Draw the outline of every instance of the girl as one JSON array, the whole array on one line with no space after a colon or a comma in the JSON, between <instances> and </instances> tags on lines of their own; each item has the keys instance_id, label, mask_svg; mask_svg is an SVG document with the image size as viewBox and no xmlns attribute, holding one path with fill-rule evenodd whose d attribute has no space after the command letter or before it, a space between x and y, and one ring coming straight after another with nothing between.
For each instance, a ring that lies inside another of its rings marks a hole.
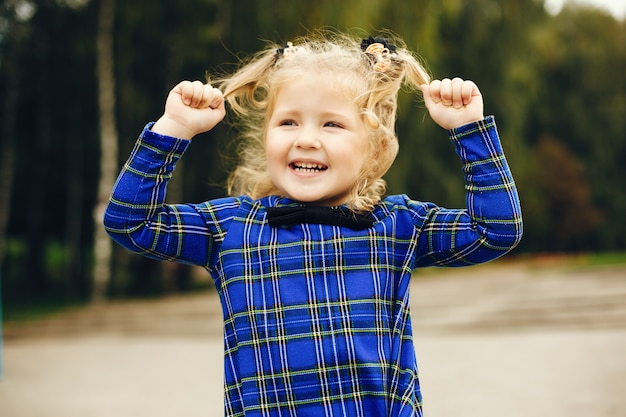
<instances>
[{"instance_id":1,"label":"girl","mask_svg":"<svg viewBox=\"0 0 626 417\"><path fill-rule=\"evenodd\" d=\"M517 192L491 116L484 119L482 96L474 83L457 78L432 81L416 58L396 41L370 37L361 42L345 35L317 35L279 49L273 46L254 57L235 74L212 85L183 81L169 93L162 117L145 127L115 186L104 220L111 237L128 249L154 258L201 265L211 273L221 300L224 322L225 415L231 416L422 416L421 399L409 312L409 283L414 268L430 266L465 266L493 260L511 250L521 239L522 225ZM394 128L397 94L402 85L421 90L431 118L449 133L465 170L468 207L454 211L399 195L382 197L386 185L382 178L399 150ZM225 115L225 101L243 128L241 162L228 181L231 197L196 204L164 205L166 186L176 163L188 147L193 136L212 129Z\"/></svg>"}]
</instances>

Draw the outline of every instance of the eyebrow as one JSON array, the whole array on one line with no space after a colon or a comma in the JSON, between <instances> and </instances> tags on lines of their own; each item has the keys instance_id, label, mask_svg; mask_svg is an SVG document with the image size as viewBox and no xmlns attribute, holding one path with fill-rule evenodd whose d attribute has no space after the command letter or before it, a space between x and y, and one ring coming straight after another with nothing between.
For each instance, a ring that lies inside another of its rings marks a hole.
<instances>
[{"instance_id":1,"label":"eyebrow","mask_svg":"<svg viewBox=\"0 0 626 417\"><path fill-rule=\"evenodd\" d=\"M283 117L288 117L302 113L304 112L298 109L294 108L292 109L275 109L272 114L272 118L276 115ZM319 114L321 118L337 119L338 118L343 119L347 119L351 117L351 116L344 113L332 111L325 111Z\"/></svg>"}]
</instances>

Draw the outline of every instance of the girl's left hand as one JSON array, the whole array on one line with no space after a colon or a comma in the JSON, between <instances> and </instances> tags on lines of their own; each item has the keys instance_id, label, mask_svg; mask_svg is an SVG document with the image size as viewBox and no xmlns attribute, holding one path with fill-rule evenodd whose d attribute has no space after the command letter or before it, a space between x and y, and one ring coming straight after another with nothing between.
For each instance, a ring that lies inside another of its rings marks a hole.
<instances>
[{"instance_id":1,"label":"girl's left hand","mask_svg":"<svg viewBox=\"0 0 626 417\"><path fill-rule=\"evenodd\" d=\"M483 101L481 93L475 83L469 80L464 80L460 78L451 79L446 78L442 80L434 80L429 84L425 84L421 86L425 103L432 119L444 129L452 129L469 123L478 121L484 119L483 110Z\"/></svg>"}]
</instances>

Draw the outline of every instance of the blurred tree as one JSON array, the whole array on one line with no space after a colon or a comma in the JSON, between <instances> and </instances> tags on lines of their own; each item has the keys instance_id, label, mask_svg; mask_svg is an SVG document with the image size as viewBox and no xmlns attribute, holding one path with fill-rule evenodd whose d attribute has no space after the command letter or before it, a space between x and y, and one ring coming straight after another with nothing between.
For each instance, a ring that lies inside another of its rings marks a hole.
<instances>
[{"instance_id":1,"label":"blurred tree","mask_svg":"<svg viewBox=\"0 0 626 417\"><path fill-rule=\"evenodd\" d=\"M626 49L626 25L599 11L579 5L570 5L563 12L546 23L533 37L533 50L537 53L536 66L542 88L532 110L535 117L534 136L539 137L542 133L561 139L578 159L583 162L592 191L592 200L603 209L612 226L595 230L588 240L587 249L602 250L626 250L626 190L618 179L626 177L626 165L622 162L626 151Z\"/></svg>"},{"instance_id":2,"label":"blurred tree","mask_svg":"<svg viewBox=\"0 0 626 417\"><path fill-rule=\"evenodd\" d=\"M1 20L5 28L2 33L2 60L0 64L3 70L0 82L3 91L2 100L0 104L1 122L0 148L2 152L0 156L0 273L4 262L7 235L7 228L9 219L13 186L16 133L17 129L17 120L16 113L19 94L18 88L20 76L18 68L18 61L25 31L25 23L19 21L16 11L9 4L2 8Z\"/></svg>"},{"instance_id":3,"label":"blurred tree","mask_svg":"<svg viewBox=\"0 0 626 417\"><path fill-rule=\"evenodd\" d=\"M100 300L104 298L111 278L112 242L102 226L102 217L118 172L117 153L118 148L117 125L115 115L114 44L115 0L100 0L98 20L97 47L97 66L100 142L100 176L98 186L97 202L94 211L95 230L94 237L95 260L93 274L93 289L92 296L94 300Z\"/></svg>"},{"instance_id":4,"label":"blurred tree","mask_svg":"<svg viewBox=\"0 0 626 417\"><path fill-rule=\"evenodd\" d=\"M531 241L543 240L543 250L552 251L579 251L587 248L589 236L603 223L603 213L594 206L591 197L591 188L583 166L563 144L551 137L543 136L532 154L530 184L535 191L526 201L524 208L525 216L525 228Z\"/></svg>"},{"instance_id":5,"label":"blurred tree","mask_svg":"<svg viewBox=\"0 0 626 417\"><path fill-rule=\"evenodd\" d=\"M42 200L50 192L48 178L50 174L50 156L52 144L52 126L54 98L51 94L33 94L31 106L33 110L30 116L34 135L30 140L29 152L35 163L30 166L27 179L28 183L28 199L25 207L26 215L28 220L25 227L29 260L26 265L26 273L24 277L29 293L40 295L47 291L48 283L44 263L46 247L42 232L45 226L45 210L40 209ZM37 12L31 21L39 35L31 39L31 54L32 64L38 68L46 68L53 60L51 42L57 29L57 25L54 0L39 0L35 2ZM33 88L38 92L46 91L49 84L53 83L50 71L42 71L38 77L32 79Z\"/></svg>"},{"instance_id":6,"label":"blurred tree","mask_svg":"<svg viewBox=\"0 0 626 417\"><path fill-rule=\"evenodd\" d=\"M89 14L56 1L26 1L16 0L2 4L3 15L8 11L14 12L20 24L19 46L9 56L7 29L0 20L0 42L2 46L0 60L0 78L5 80L14 65L18 70L14 83L1 85L3 101L12 96L11 89L17 89L18 95L10 107L2 111L3 124L15 124L15 155L13 159L15 184L10 200L11 208L7 237L9 256L5 259L3 281L10 289L10 302L18 303L25 297L46 297L63 295L65 291L75 290L73 283L84 280L84 270L79 270L86 262L85 237L91 240L91 228L85 226L83 213L91 212L91 192L79 193L78 200L71 201L69 187L72 159L79 161L84 159L82 152L88 152L92 147L89 126L91 104L90 87L93 83L90 49L85 49L86 40L91 40ZM94 177L89 165L79 172L73 172L76 179L88 184ZM71 266L63 241L78 249L74 254L80 261ZM68 28L81 33L86 36L67 36ZM79 147L72 146L77 137L82 141ZM71 228L69 223L74 221L81 223ZM76 287L77 293L84 290L80 287ZM71 236L67 233L70 229L74 231Z\"/></svg>"}]
</instances>

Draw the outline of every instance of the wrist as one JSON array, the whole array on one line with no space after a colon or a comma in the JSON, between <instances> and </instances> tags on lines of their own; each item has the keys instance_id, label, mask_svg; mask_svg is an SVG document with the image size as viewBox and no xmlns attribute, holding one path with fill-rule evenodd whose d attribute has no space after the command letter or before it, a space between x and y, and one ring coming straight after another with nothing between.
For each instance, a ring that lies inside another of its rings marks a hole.
<instances>
[{"instance_id":1,"label":"wrist","mask_svg":"<svg viewBox=\"0 0 626 417\"><path fill-rule=\"evenodd\" d=\"M492 115L487 115L481 120L470 122L447 130L450 136L459 139L476 131L482 129L487 129L491 127L495 127L495 117Z\"/></svg>"},{"instance_id":2,"label":"wrist","mask_svg":"<svg viewBox=\"0 0 626 417\"><path fill-rule=\"evenodd\" d=\"M166 115L163 115L156 121L150 130L161 135L173 137L188 140L192 139L196 134L184 124Z\"/></svg>"},{"instance_id":3,"label":"wrist","mask_svg":"<svg viewBox=\"0 0 626 417\"><path fill-rule=\"evenodd\" d=\"M457 122L451 127L446 130L448 130L457 129L467 125L472 125L480 122L484 120L486 120L485 119L484 115L477 118L473 118Z\"/></svg>"}]
</instances>

